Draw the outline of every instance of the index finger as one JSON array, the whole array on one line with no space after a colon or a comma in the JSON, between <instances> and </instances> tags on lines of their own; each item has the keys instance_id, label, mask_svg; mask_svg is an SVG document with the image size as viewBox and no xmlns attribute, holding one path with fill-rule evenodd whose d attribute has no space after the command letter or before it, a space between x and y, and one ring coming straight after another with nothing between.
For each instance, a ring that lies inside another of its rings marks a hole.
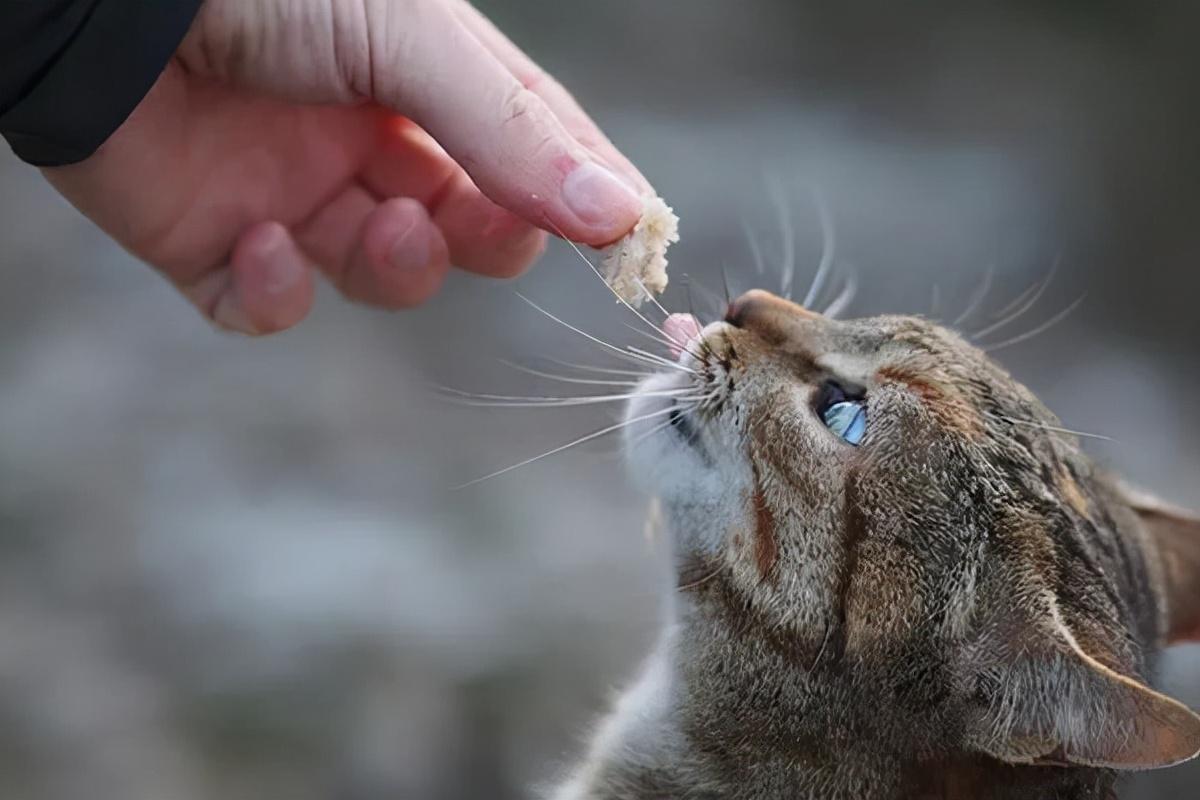
<instances>
[{"instance_id":1,"label":"index finger","mask_svg":"<svg viewBox=\"0 0 1200 800\"><path fill-rule=\"evenodd\" d=\"M388 15L372 28L372 90L375 101L419 123L466 171L480 190L495 202L539 227L560 231L569 238L595 245L608 244L626 234L642 215L642 202L636 187L617 175L571 134L543 99L522 85L443 3L411 2L409 16Z\"/></svg>"},{"instance_id":2,"label":"index finger","mask_svg":"<svg viewBox=\"0 0 1200 800\"><path fill-rule=\"evenodd\" d=\"M598 156L609 166L631 181L642 194L654 194L649 183L636 167L621 153L577 102L568 90L521 50L481 12L465 0L452 0L457 16L488 50L506 67L519 83L543 99L574 138Z\"/></svg>"}]
</instances>

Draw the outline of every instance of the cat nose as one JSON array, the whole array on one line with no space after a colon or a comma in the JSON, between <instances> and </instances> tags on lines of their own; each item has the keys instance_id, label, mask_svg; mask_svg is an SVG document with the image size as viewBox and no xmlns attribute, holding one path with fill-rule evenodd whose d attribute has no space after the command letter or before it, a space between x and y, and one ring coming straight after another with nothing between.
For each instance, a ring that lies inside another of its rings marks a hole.
<instances>
[{"instance_id":1,"label":"cat nose","mask_svg":"<svg viewBox=\"0 0 1200 800\"><path fill-rule=\"evenodd\" d=\"M730 303L725 314L725 322L735 327L776 333L788 323L798 318L816 319L819 315L790 300L782 298L764 290L756 289L747 292Z\"/></svg>"}]
</instances>

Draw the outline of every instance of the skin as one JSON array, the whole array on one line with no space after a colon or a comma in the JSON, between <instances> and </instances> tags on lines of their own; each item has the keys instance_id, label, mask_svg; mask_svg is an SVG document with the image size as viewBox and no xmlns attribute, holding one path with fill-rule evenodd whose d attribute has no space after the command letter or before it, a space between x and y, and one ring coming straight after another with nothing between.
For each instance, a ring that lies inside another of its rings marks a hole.
<instances>
[{"instance_id":1,"label":"skin","mask_svg":"<svg viewBox=\"0 0 1200 800\"><path fill-rule=\"evenodd\" d=\"M1200 604L1200 520L1131 494L1095 468L1054 416L992 360L957 335L920 318L887 317L839 322L757 290L732 303L726 318L697 334L694 322L672 317L667 330L681 339L680 369L649 379L627 413L631 421L676 405L677 423L656 430L663 414L626 427L626 452L639 478L656 493L676 558L676 589L659 648L643 674L598 731L587 758L555 795L556 800L745 800L950 798L995 800L1113 798L1120 771L1173 765L1200 752L1200 716L1149 687L1162 646L1194 637ZM860 446L850 446L826 427L817 408L831 380L865 402L869 426ZM700 401L666 398L660 390L691 388Z\"/></svg>"},{"instance_id":2,"label":"skin","mask_svg":"<svg viewBox=\"0 0 1200 800\"><path fill-rule=\"evenodd\" d=\"M164 274L207 318L230 330L256 335L283 330L301 321L311 308L317 269L352 300L391 309L421 304L438 290L451 264L484 275L506 278L525 270L545 247L545 229L591 245L606 245L628 232L637 221L648 184L563 89L463 0L206 0L185 40L154 87L121 128L89 160L43 171L57 189L120 244Z\"/></svg>"}]
</instances>

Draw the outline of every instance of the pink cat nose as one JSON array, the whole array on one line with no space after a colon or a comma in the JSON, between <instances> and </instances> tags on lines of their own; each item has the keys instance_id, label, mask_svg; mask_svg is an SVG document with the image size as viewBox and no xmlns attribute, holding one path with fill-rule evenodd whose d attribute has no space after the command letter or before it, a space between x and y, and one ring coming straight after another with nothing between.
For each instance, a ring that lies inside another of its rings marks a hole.
<instances>
[{"instance_id":1,"label":"pink cat nose","mask_svg":"<svg viewBox=\"0 0 1200 800\"><path fill-rule=\"evenodd\" d=\"M668 316L663 325L663 331L670 342L669 347L672 357L678 358L691 340L697 338L701 335L701 327L697 319L690 314L676 313Z\"/></svg>"}]
</instances>

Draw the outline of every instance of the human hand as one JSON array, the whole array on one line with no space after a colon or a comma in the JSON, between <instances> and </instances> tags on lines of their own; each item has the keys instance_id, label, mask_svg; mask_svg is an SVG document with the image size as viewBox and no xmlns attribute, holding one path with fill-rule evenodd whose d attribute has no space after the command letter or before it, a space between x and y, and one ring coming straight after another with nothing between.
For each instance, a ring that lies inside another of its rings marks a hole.
<instances>
[{"instance_id":1,"label":"human hand","mask_svg":"<svg viewBox=\"0 0 1200 800\"><path fill-rule=\"evenodd\" d=\"M252 335L290 328L306 316L313 302L315 265L351 299L390 308L418 305L439 289L450 264L498 278L519 274L541 253L546 229L598 246L619 239L636 223L648 184L567 94L464 0L206 0L187 37L151 92L98 153L78 164L44 170L48 178L71 202L135 255L156 267L217 325Z\"/></svg>"}]
</instances>

